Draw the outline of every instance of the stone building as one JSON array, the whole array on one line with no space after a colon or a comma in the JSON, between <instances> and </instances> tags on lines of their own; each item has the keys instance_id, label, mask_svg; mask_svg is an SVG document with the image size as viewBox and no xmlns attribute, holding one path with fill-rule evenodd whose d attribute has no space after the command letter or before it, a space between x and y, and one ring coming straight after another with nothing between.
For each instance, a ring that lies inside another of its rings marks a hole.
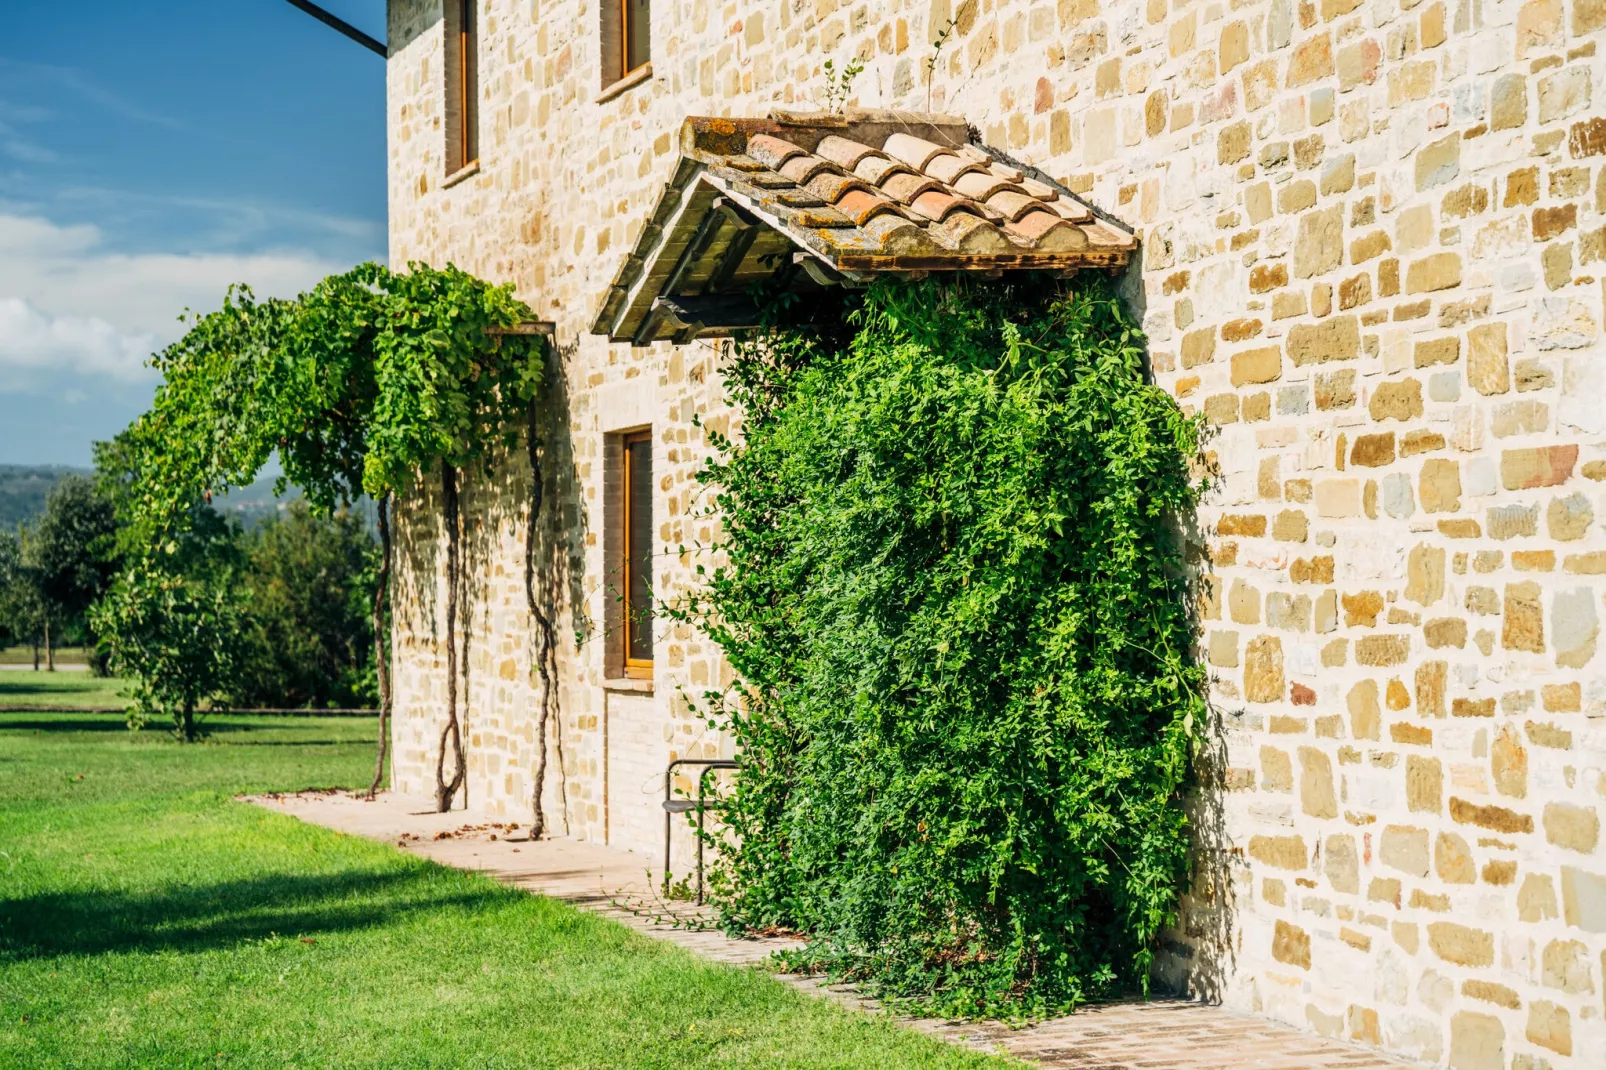
<instances>
[{"instance_id":1,"label":"stone building","mask_svg":"<svg viewBox=\"0 0 1606 1070\"><path fill-rule=\"evenodd\" d=\"M902 248L907 268L1124 267L1125 291L1147 334L1154 378L1213 425L1220 484L1199 517L1211 565L1202 639L1221 727L1213 785L1199 802L1198 876L1159 969L1175 985L1314 1030L1455 1068L1587 1067L1606 1062L1606 657L1598 652L1606 562L1606 353L1600 339L1606 271L1606 2L1599 0L746 0L391 0L388 100L391 261L452 262L517 290L554 327L537 572L559 615L560 683L545 806L555 832L634 848L658 864L663 769L672 758L730 756L686 699L731 680L717 650L693 632L622 611L686 591L715 524L693 475L708 454L707 431L740 432L720 390L718 273L742 279L755 262L726 252L743 241L797 267L799 286L829 285ZM514 457L464 486L467 806L505 820L528 821L538 698L522 579L529 467ZM430 492L401 505L394 783L405 792L431 792L444 695L440 512ZM798 114L835 102L822 62L859 60L848 131ZM896 125L940 153L891 139ZM763 121L687 124L691 116Z\"/></svg>"}]
</instances>

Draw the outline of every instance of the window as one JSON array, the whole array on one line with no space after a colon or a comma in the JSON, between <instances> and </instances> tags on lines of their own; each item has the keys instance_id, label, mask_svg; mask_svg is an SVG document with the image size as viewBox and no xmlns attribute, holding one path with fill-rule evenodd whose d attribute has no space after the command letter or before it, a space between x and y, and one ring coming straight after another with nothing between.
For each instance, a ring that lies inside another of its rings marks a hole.
<instances>
[{"instance_id":1,"label":"window","mask_svg":"<svg viewBox=\"0 0 1606 1070\"><path fill-rule=\"evenodd\" d=\"M653 524L652 509L653 495L651 435L644 431L623 436L622 444L622 502L619 545L622 551L620 565L623 612L622 628L625 676L651 678L653 666Z\"/></svg>"},{"instance_id":2,"label":"window","mask_svg":"<svg viewBox=\"0 0 1606 1070\"><path fill-rule=\"evenodd\" d=\"M645 76L650 57L650 0L600 0L602 64L602 86L606 89L638 72Z\"/></svg>"},{"instance_id":3,"label":"window","mask_svg":"<svg viewBox=\"0 0 1606 1070\"><path fill-rule=\"evenodd\" d=\"M447 123L447 171L450 175L478 161L477 72L477 21L474 0L447 0L445 25L447 42L445 64L447 87L446 113Z\"/></svg>"},{"instance_id":4,"label":"window","mask_svg":"<svg viewBox=\"0 0 1606 1070\"><path fill-rule=\"evenodd\" d=\"M650 35L649 0L618 0L621 6L623 55L621 77L628 75L647 63L650 57L649 47Z\"/></svg>"}]
</instances>

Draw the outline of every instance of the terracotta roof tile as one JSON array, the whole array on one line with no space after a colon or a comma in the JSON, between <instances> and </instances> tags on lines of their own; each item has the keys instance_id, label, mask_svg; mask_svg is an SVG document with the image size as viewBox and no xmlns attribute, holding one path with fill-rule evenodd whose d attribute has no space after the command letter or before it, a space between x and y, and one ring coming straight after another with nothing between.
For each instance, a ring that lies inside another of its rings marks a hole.
<instances>
[{"instance_id":1,"label":"terracotta roof tile","mask_svg":"<svg viewBox=\"0 0 1606 1070\"><path fill-rule=\"evenodd\" d=\"M850 171L857 167L860 161L869 157L885 158L885 154L876 149L857 141L836 135L829 135L822 139L816 150L817 154Z\"/></svg>"},{"instance_id":2,"label":"terracotta roof tile","mask_svg":"<svg viewBox=\"0 0 1606 1070\"><path fill-rule=\"evenodd\" d=\"M883 191L891 197L906 204L911 204L919 197L927 192L941 189L940 184L932 179L905 171L900 171L884 179L880 184Z\"/></svg>"},{"instance_id":3,"label":"terracotta roof tile","mask_svg":"<svg viewBox=\"0 0 1606 1070\"><path fill-rule=\"evenodd\" d=\"M936 221L942 221L957 212L965 212L979 217L981 213L975 210L973 202L952 195L935 188L927 190L914 199L911 206L918 213Z\"/></svg>"},{"instance_id":4,"label":"terracotta roof tile","mask_svg":"<svg viewBox=\"0 0 1606 1070\"><path fill-rule=\"evenodd\" d=\"M995 193L1011 189L1019 191L1023 188L1019 185L996 177L980 169L960 176L952 185L956 191L975 200L984 202Z\"/></svg>"},{"instance_id":5,"label":"terracotta roof tile","mask_svg":"<svg viewBox=\"0 0 1606 1070\"><path fill-rule=\"evenodd\" d=\"M983 171L981 165L964 159L952 153L943 153L934 157L924 168L925 173L951 186L961 175Z\"/></svg>"},{"instance_id":6,"label":"terracotta roof tile","mask_svg":"<svg viewBox=\"0 0 1606 1070\"><path fill-rule=\"evenodd\" d=\"M833 173L839 170L836 164L820 157L805 153L791 158L778 169L783 176L800 185L805 185L814 177L821 173Z\"/></svg>"},{"instance_id":7,"label":"terracotta roof tile","mask_svg":"<svg viewBox=\"0 0 1606 1070\"><path fill-rule=\"evenodd\" d=\"M1031 212L1043 212L1058 219L1057 214L1044 209L1042 202L1021 192L1007 190L996 193L984 202L1010 222L1017 222L1025 215Z\"/></svg>"},{"instance_id":8,"label":"terracotta roof tile","mask_svg":"<svg viewBox=\"0 0 1606 1070\"><path fill-rule=\"evenodd\" d=\"M602 302L595 330L640 344L665 337L684 342L700 333L729 329L730 308L742 303L756 281L774 273L783 261L799 260L808 270L791 276L790 287L855 284L877 273L971 270L1118 268L1127 262L1137 243L1130 232L1094 212L1084 201L1045 175L970 141L971 132L962 119L908 113L851 111L845 115L776 113L771 119L691 118L682 127L681 156L668 185Z\"/></svg>"},{"instance_id":9,"label":"terracotta roof tile","mask_svg":"<svg viewBox=\"0 0 1606 1070\"><path fill-rule=\"evenodd\" d=\"M857 188L846 191L836 202L837 208L861 226L877 215L890 214L903 218L892 201L885 197Z\"/></svg>"},{"instance_id":10,"label":"terracotta roof tile","mask_svg":"<svg viewBox=\"0 0 1606 1070\"><path fill-rule=\"evenodd\" d=\"M760 134L748 140L747 154L767 167L776 170L791 157L802 154L806 151L790 142L765 134Z\"/></svg>"},{"instance_id":11,"label":"terracotta roof tile","mask_svg":"<svg viewBox=\"0 0 1606 1070\"><path fill-rule=\"evenodd\" d=\"M917 174L913 170L883 155L863 158L852 170L855 175L871 183L882 184L888 177L898 174Z\"/></svg>"},{"instance_id":12,"label":"terracotta roof tile","mask_svg":"<svg viewBox=\"0 0 1606 1070\"><path fill-rule=\"evenodd\" d=\"M897 132L889 136L883 146L883 152L918 171L925 171L928 163L938 156L950 151L930 141L901 132Z\"/></svg>"}]
</instances>

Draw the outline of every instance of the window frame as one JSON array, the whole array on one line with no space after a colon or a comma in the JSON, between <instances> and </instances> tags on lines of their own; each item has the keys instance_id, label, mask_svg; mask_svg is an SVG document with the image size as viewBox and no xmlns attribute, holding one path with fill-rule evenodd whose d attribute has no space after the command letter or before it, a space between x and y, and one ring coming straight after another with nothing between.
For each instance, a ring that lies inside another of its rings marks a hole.
<instances>
[{"instance_id":1,"label":"window frame","mask_svg":"<svg viewBox=\"0 0 1606 1070\"><path fill-rule=\"evenodd\" d=\"M621 597L620 636L621 661L624 677L634 679L653 679L655 660L635 658L631 653L636 623L633 617L631 600L632 580L631 563L637 549L632 542L632 478L631 447L646 442L651 449L652 435L650 428L619 435L621 484L618 537L620 552ZM652 592L649 572L648 591L650 598ZM646 554L651 558L650 538ZM648 647L652 646L649 624Z\"/></svg>"},{"instance_id":2,"label":"window frame","mask_svg":"<svg viewBox=\"0 0 1606 1070\"><path fill-rule=\"evenodd\" d=\"M447 55L445 65L448 121L446 163L448 177L479 165L478 92L478 0L447 0Z\"/></svg>"},{"instance_id":3,"label":"window frame","mask_svg":"<svg viewBox=\"0 0 1606 1070\"><path fill-rule=\"evenodd\" d=\"M630 11L631 0L617 0L619 7L619 33L620 37L619 78L614 81L622 81L651 64L650 13L650 0L645 4L648 29L647 54L633 68L630 64L630 52L631 30L633 21Z\"/></svg>"}]
</instances>

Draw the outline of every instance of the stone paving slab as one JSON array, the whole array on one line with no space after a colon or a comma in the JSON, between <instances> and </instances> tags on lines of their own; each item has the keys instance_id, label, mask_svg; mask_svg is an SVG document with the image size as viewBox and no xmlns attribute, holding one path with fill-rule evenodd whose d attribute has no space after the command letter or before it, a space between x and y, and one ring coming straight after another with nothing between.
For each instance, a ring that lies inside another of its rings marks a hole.
<instances>
[{"instance_id":1,"label":"stone paving slab","mask_svg":"<svg viewBox=\"0 0 1606 1070\"><path fill-rule=\"evenodd\" d=\"M734 965L761 966L775 951L798 946L794 939L738 939L706 927L710 913L684 903L664 901L656 892L646 857L600 845L559 838L528 842L527 827L518 828L462 810L436 814L431 800L384 794L373 800L342 791L244 796L245 801L344 833L392 843L400 849L446 865L481 872L500 881L567 902L618 921L639 932L677 944L713 960ZM1089 1006L1073 1014L1017 1029L999 1023L906 1019L909 1025L956 1045L1025 1059L1042 1067L1071 1070L1396 1070L1424 1065L1388 1057L1373 1050L1322 1038L1270 1020L1194 1001L1158 999L1147 1002ZM777 978L800 989L858 1009L875 1012L880 1007L846 987L821 984L819 979L778 973Z\"/></svg>"}]
</instances>

